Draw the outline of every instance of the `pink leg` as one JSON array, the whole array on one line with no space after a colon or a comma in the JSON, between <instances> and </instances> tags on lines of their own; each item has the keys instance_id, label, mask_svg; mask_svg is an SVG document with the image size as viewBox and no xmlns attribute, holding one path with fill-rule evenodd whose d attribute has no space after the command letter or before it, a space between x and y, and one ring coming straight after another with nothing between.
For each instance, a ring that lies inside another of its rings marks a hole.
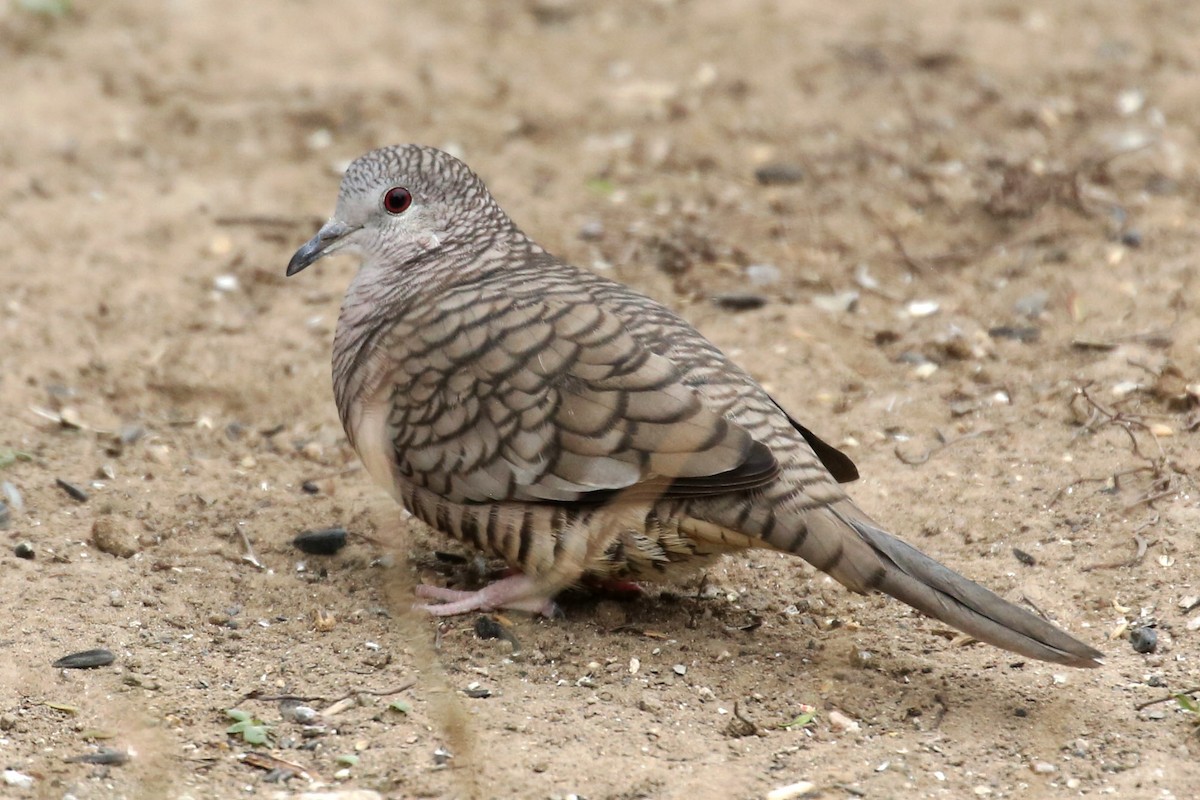
<instances>
[{"instance_id":1,"label":"pink leg","mask_svg":"<svg viewBox=\"0 0 1200 800\"><path fill-rule=\"evenodd\" d=\"M415 594L419 597L441 602L434 604L414 606L436 616L450 616L477 611L490 611L496 609L508 609L525 611L550 617L554 615L557 606L546 595L545 588L523 574L515 574L489 584L478 591L461 591L421 584L416 587Z\"/></svg>"}]
</instances>

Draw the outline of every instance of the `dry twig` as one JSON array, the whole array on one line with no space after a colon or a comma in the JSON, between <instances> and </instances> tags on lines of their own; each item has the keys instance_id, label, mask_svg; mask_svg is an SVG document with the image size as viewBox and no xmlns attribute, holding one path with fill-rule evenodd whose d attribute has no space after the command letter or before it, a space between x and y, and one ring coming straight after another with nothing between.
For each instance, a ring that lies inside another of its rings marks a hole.
<instances>
[{"instance_id":1,"label":"dry twig","mask_svg":"<svg viewBox=\"0 0 1200 800\"><path fill-rule=\"evenodd\" d=\"M1151 706L1170 701L1181 695L1195 695L1200 693L1200 686L1196 686L1185 690L1173 692L1165 696L1138 704L1134 706L1134 711L1140 711Z\"/></svg>"},{"instance_id":2,"label":"dry twig","mask_svg":"<svg viewBox=\"0 0 1200 800\"><path fill-rule=\"evenodd\" d=\"M998 429L985 429L970 433L951 439L946 439L939 433L940 444L926 450L922 455L915 457L908 457L903 454L899 444L894 449L894 454L902 463L913 466L921 465L927 462L933 455L954 445L967 440L996 433Z\"/></svg>"},{"instance_id":3,"label":"dry twig","mask_svg":"<svg viewBox=\"0 0 1200 800\"><path fill-rule=\"evenodd\" d=\"M331 699L321 696L304 696L291 694L273 695L262 694L256 690L247 693L242 697L242 701L253 699L268 702L292 701L301 702L319 702L332 704L361 695L365 695L377 697L385 697L397 694L413 687L417 682L416 678L411 678L395 687L383 690L355 689L341 696Z\"/></svg>"},{"instance_id":4,"label":"dry twig","mask_svg":"<svg viewBox=\"0 0 1200 800\"><path fill-rule=\"evenodd\" d=\"M1150 543L1142 536L1134 534L1135 548L1135 554L1130 558L1114 562L1106 562L1087 565L1080 568L1080 572L1088 572L1096 570L1121 568L1134 566L1141 562L1144 557Z\"/></svg>"}]
</instances>

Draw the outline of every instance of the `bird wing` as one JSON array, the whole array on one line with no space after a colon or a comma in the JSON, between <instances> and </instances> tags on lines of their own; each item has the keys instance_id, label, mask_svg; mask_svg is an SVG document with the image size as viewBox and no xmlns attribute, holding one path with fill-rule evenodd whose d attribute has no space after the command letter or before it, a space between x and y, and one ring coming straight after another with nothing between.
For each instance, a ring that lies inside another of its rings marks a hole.
<instances>
[{"instance_id":1,"label":"bird wing","mask_svg":"<svg viewBox=\"0 0 1200 800\"><path fill-rule=\"evenodd\" d=\"M547 297L502 295L466 284L443 293L435 304L407 315L378 341L390 368L387 428L400 476L458 502L510 501L600 502L619 492L642 486L658 496L701 496L754 488L772 481L780 468L770 450L739 425L707 407L697 391L683 383L675 364L632 338L620 320L597 305Z\"/></svg>"}]
</instances>

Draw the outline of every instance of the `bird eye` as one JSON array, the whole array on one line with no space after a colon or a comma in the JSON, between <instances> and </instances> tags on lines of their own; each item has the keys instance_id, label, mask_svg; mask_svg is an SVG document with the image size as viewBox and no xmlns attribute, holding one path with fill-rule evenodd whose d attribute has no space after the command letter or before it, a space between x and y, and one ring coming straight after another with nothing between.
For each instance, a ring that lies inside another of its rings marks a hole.
<instances>
[{"instance_id":1,"label":"bird eye","mask_svg":"<svg viewBox=\"0 0 1200 800\"><path fill-rule=\"evenodd\" d=\"M398 215L406 211L412 204L412 195L405 187L394 187L387 190L383 196L382 204L384 209L390 214L394 215Z\"/></svg>"}]
</instances>

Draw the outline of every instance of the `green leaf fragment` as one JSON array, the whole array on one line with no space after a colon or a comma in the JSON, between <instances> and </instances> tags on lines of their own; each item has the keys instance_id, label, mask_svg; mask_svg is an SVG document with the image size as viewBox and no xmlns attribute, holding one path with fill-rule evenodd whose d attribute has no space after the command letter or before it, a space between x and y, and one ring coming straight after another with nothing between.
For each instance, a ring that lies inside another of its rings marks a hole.
<instances>
[{"instance_id":1,"label":"green leaf fragment","mask_svg":"<svg viewBox=\"0 0 1200 800\"><path fill-rule=\"evenodd\" d=\"M5 468L18 461L28 462L33 460L32 454L19 450L8 448L0 448L0 468Z\"/></svg>"},{"instance_id":2,"label":"green leaf fragment","mask_svg":"<svg viewBox=\"0 0 1200 800\"><path fill-rule=\"evenodd\" d=\"M68 704L48 701L44 704L50 708L70 714L75 714L79 713L79 707Z\"/></svg>"},{"instance_id":3,"label":"green leaf fragment","mask_svg":"<svg viewBox=\"0 0 1200 800\"><path fill-rule=\"evenodd\" d=\"M590 190L598 194L607 196L612 194L615 190L615 186L612 181L606 178L595 177L588 180L585 185Z\"/></svg>"},{"instance_id":4,"label":"green leaf fragment","mask_svg":"<svg viewBox=\"0 0 1200 800\"><path fill-rule=\"evenodd\" d=\"M25 10L30 12L54 16L63 16L71 12L72 8L72 0L19 0L20 6Z\"/></svg>"},{"instance_id":5,"label":"green leaf fragment","mask_svg":"<svg viewBox=\"0 0 1200 800\"><path fill-rule=\"evenodd\" d=\"M268 743L269 737L269 732L265 726L260 726L250 725L241 733L242 737L245 742L252 745L264 745Z\"/></svg>"},{"instance_id":6,"label":"green leaf fragment","mask_svg":"<svg viewBox=\"0 0 1200 800\"><path fill-rule=\"evenodd\" d=\"M230 735L239 736L247 743L253 745L261 745L268 744L270 739L270 727L264 722L256 718L250 713L237 709L227 709L225 714L236 722L226 728L226 733Z\"/></svg>"},{"instance_id":7,"label":"green leaf fragment","mask_svg":"<svg viewBox=\"0 0 1200 800\"><path fill-rule=\"evenodd\" d=\"M807 712L798 716L791 721L781 725L782 728L789 729L796 727L804 727L812 723L816 717L816 711Z\"/></svg>"}]
</instances>

